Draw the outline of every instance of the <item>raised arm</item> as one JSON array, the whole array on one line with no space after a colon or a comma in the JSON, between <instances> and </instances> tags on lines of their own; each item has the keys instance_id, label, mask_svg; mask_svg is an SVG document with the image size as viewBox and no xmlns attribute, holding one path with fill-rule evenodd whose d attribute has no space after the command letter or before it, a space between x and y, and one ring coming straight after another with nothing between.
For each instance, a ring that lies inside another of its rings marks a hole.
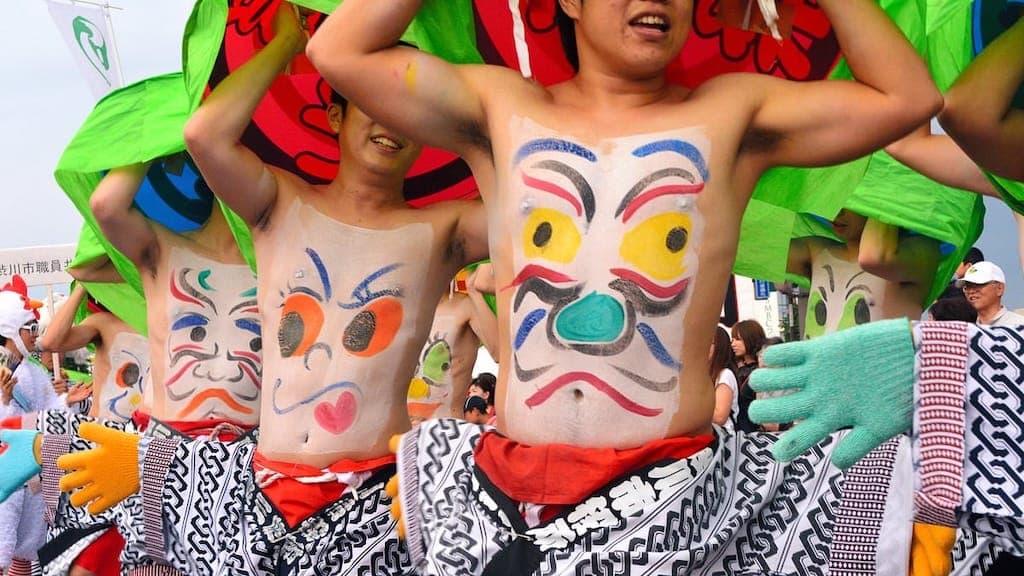
<instances>
[{"instance_id":1,"label":"raised arm","mask_svg":"<svg viewBox=\"0 0 1024 576\"><path fill-rule=\"evenodd\" d=\"M307 56L322 75L333 87L371 117L417 142L453 151L473 163L474 156L490 150L481 86L485 78L502 74L516 74L509 70L491 70L484 66L459 66L411 48L395 45L420 8L422 0L347 0L326 19L307 46Z\"/></svg>"},{"instance_id":2,"label":"raised arm","mask_svg":"<svg viewBox=\"0 0 1024 576\"><path fill-rule=\"evenodd\" d=\"M133 207L133 201L139 187L144 179L148 168L148 164L136 164L130 166L114 168L102 180L90 198L90 208L107 239L120 251L139 268L151 271L155 264L159 245L155 231L144 215Z\"/></svg>"},{"instance_id":3,"label":"raised arm","mask_svg":"<svg viewBox=\"0 0 1024 576\"><path fill-rule=\"evenodd\" d=\"M1016 180L1024 180L1024 111L1011 107L1014 95L1024 82L1024 17L990 44L967 68L945 95L946 105L939 118L943 127L969 156L984 168L997 175Z\"/></svg>"},{"instance_id":4,"label":"raised arm","mask_svg":"<svg viewBox=\"0 0 1024 576\"><path fill-rule=\"evenodd\" d=\"M929 125L923 125L907 136L890 144L884 149L897 160L908 167L941 184L993 197L999 198L999 194L983 172L967 154L947 135L931 134Z\"/></svg>"},{"instance_id":5,"label":"raised arm","mask_svg":"<svg viewBox=\"0 0 1024 576\"><path fill-rule=\"evenodd\" d=\"M491 310L483 296L483 293L495 294L495 286L492 266L489 262L480 265L471 273L467 281L467 292L473 307L470 322L470 326L490 355L496 362L500 358L498 352L498 324L496 314Z\"/></svg>"},{"instance_id":6,"label":"raised arm","mask_svg":"<svg viewBox=\"0 0 1024 576\"><path fill-rule=\"evenodd\" d=\"M745 150L755 153L765 167L776 165L814 166L835 164L868 154L903 136L938 112L942 101L925 64L875 0L820 0L820 4L832 24L842 50L856 80L795 83L764 76L752 76L743 80L755 84L748 92L756 98L751 126L751 142L764 142L767 134L769 146L745 146Z\"/></svg>"},{"instance_id":7,"label":"raised arm","mask_svg":"<svg viewBox=\"0 0 1024 576\"><path fill-rule=\"evenodd\" d=\"M264 48L226 78L215 88L186 124L184 135L188 149L212 191L251 226L259 224L271 210L276 200L278 187L274 174L254 153L242 144L240 140L262 98L277 76L304 47L305 35L300 28L293 7L284 1L280 6L274 20L274 37Z\"/></svg>"},{"instance_id":8,"label":"raised arm","mask_svg":"<svg viewBox=\"0 0 1024 576\"><path fill-rule=\"evenodd\" d=\"M810 278L812 272L811 267L812 263L811 261L810 240L806 238L799 238L791 240L790 247L787 257L787 272L790 274Z\"/></svg>"},{"instance_id":9,"label":"raised arm","mask_svg":"<svg viewBox=\"0 0 1024 576\"><path fill-rule=\"evenodd\" d=\"M89 324L73 325L77 310L86 297L86 289L80 284L76 284L68 298L57 311L39 341L41 347L44 352L62 352L79 349L99 338L99 331Z\"/></svg>"},{"instance_id":10,"label":"raised arm","mask_svg":"<svg viewBox=\"0 0 1024 576\"><path fill-rule=\"evenodd\" d=\"M865 271L892 282L916 284L930 288L939 261L939 249L936 241L923 236L899 237L899 227L869 217L866 223L859 244L859 264Z\"/></svg>"}]
</instances>

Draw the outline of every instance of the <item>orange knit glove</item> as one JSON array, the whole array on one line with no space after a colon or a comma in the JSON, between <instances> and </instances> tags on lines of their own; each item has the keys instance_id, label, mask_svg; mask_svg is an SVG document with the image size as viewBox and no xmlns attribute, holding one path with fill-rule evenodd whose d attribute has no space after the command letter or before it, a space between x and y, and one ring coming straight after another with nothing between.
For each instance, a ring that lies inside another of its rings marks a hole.
<instances>
[{"instance_id":1,"label":"orange knit glove","mask_svg":"<svg viewBox=\"0 0 1024 576\"><path fill-rule=\"evenodd\" d=\"M398 477L396 473L386 484L385 489L386 494L392 498L392 503L390 508L390 512L397 522L397 527L396 531L399 538L404 540L405 536L405 529L401 504L399 497L399 488ZM392 452L397 453L401 435L393 435L389 441L389 448Z\"/></svg>"},{"instance_id":2,"label":"orange knit glove","mask_svg":"<svg viewBox=\"0 0 1024 576\"><path fill-rule=\"evenodd\" d=\"M96 444L94 449L62 456L57 459L57 467L70 472L61 478L59 486L62 491L71 492L70 502L75 506L82 507L88 504L87 510L92 514L99 514L139 491L140 486L138 466L138 445L140 436L111 429L95 423L84 423L79 426L79 436Z\"/></svg>"}]
</instances>

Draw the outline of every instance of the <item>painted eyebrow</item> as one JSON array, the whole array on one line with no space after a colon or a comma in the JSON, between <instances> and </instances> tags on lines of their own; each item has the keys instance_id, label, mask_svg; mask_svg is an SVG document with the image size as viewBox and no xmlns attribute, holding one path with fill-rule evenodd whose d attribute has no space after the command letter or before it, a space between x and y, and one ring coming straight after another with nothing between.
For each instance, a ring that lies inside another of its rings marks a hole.
<instances>
[{"instance_id":1,"label":"painted eyebrow","mask_svg":"<svg viewBox=\"0 0 1024 576\"><path fill-rule=\"evenodd\" d=\"M208 325L208 319L200 314L191 313L182 317L175 321L171 328L172 331L199 326L204 326Z\"/></svg>"},{"instance_id":2,"label":"painted eyebrow","mask_svg":"<svg viewBox=\"0 0 1024 576\"><path fill-rule=\"evenodd\" d=\"M570 180L575 188L579 198L571 194L563 188L545 180L529 176L523 172L522 179L524 184L538 190L550 193L571 203L579 216L585 212L588 225L592 221L596 210L593 190L585 178L577 170L562 162L555 160L544 160L529 166L535 169L549 170L559 174Z\"/></svg>"},{"instance_id":3,"label":"painted eyebrow","mask_svg":"<svg viewBox=\"0 0 1024 576\"><path fill-rule=\"evenodd\" d=\"M213 301L205 295L193 287L189 282L187 276L193 269L188 267L180 269L176 276L171 279L170 284L170 289L172 296L179 300L195 303L200 306L209 306L216 314L217 308Z\"/></svg>"},{"instance_id":4,"label":"painted eyebrow","mask_svg":"<svg viewBox=\"0 0 1024 576\"><path fill-rule=\"evenodd\" d=\"M690 171L677 167L658 170L643 178L632 187L622 200L615 213L615 217L623 216L623 222L628 221L633 214L646 203L658 197L671 194L678 195L696 194L703 190L704 184L697 181L696 177ZM663 186L648 190L647 189L652 183L670 177L679 177L692 183L688 185L680 185L676 184Z\"/></svg>"},{"instance_id":5,"label":"painted eyebrow","mask_svg":"<svg viewBox=\"0 0 1024 576\"><path fill-rule=\"evenodd\" d=\"M553 138L546 138L542 139L535 139L527 142L519 148L514 157L513 162L513 166L517 165L524 159L533 154L546 151L551 151L571 154L587 160L591 162L597 162L597 157L593 152L586 148L578 144L565 140Z\"/></svg>"},{"instance_id":6,"label":"painted eyebrow","mask_svg":"<svg viewBox=\"0 0 1024 576\"><path fill-rule=\"evenodd\" d=\"M259 336L261 335L261 329L260 324L252 320L246 319L241 319L236 321L235 322L235 326L240 329L248 331L255 334Z\"/></svg>"},{"instance_id":7,"label":"painted eyebrow","mask_svg":"<svg viewBox=\"0 0 1024 576\"><path fill-rule=\"evenodd\" d=\"M696 168L701 177L702 181L707 181L709 177L709 171L705 160L699 149L694 145L684 141L676 139L666 139L652 142L641 146L635 149L632 154L637 157L644 157L661 152L673 152L683 156L691 161Z\"/></svg>"},{"instance_id":8,"label":"painted eyebrow","mask_svg":"<svg viewBox=\"0 0 1024 576\"><path fill-rule=\"evenodd\" d=\"M250 312L258 313L257 302L255 299L251 299L239 303L232 307L229 312L229 315L233 314L237 311L241 309L247 309L243 311Z\"/></svg>"},{"instance_id":9,"label":"painted eyebrow","mask_svg":"<svg viewBox=\"0 0 1024 576\"><path fill-rule=\"evenodd\" d=\"M851 285L856 278L861 275L866 274L866 271L861 271L851 277L846 284L847 291L846 295L846 299L849 299L850 295L855 291L859 289L865 292L870 295L873 295L873 291L868 285L864 284Z\"/></svg>"}]
</instances>

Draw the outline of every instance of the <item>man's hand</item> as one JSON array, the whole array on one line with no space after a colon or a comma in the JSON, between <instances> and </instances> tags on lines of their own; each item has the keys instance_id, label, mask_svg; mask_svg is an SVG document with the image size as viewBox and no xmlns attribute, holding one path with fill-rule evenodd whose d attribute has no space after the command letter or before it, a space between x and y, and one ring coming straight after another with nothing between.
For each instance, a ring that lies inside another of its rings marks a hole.
<instances>
[{"instance_id":1,"label":"man's hand","mask_svg":"<svg viewBox=\"0 0 1024 576\"><path fill-rule=\"evenodd\" d=\"M37 445L40 439L39 433L33 430L0 430L0 488L0 502L4 501L41 470L37 452Z\"/></svg>"},{"instance_id":2,"label":"man's hand","mask_svg":"<svg viewBox=\"0 0 1024 576\"><path fill-rule=\"evenodd\" d=\"M69 406L83 401L89 398L92 391L91 387L84 384L78 384L68 389L68 394L66 398L66 402Z\"/></svg>"},{"instance_id":3,"label":"man's hand","mask_svg":"<svg viewBox=\"0 0 1024 576\"><path fill-rule=\"evenodd\" d=\"M52 385L54 390L57 395L61 395L68 392L68 386L65 380L61 378L57 378L52 381Z\"/></svg>"},{"instance_id":4,"label":"man's hand","mask_svg":"<svg viewBox=\"0 0 1024 576\"><path fill-rule=\"evenodd\" d=\"M96 423L86 422L79 427L79 436L98 445L95 449L64 455L57 459L57 466L70 473L61 478L59 486L62 491L72 492L70 500L73 505L80 507L88 505L89 514L97 515L139 491L138 452L139 435L112 430Z\"/></svg>"},{"instance_id":5,"label":"man's hand","mask_svg":"<svg viewBox=\"0 0 1024 576\"><path fill-rule=\"evenodd\" d=\"M275 37L286 37L295 42L296 49L296 54L302 53L305 49L308 38L306 31L302 27L299 14L295 6L288 2L281 2L273 20L272 27Z\"/></svg>"},{"instance_id":6,"label":"man's hand","mask_svg":"<svg viewBox=\"0 0 1024 576\"><path fill-rule=\"evenodd\" d=\"M767 368L754 370L749 383L757 392L792 391L787 395L754 401L749 408L750 418L757 423L802 421L782 436L773 448L773 454L779 461L789 461L809 449L832 432L848 427L853 428L832 453L832 461L840 468L847 468L885 441L910 429L912 422L914 385L914 349L908 319L873 322L812 340L775 345L765 350L763 358Z\"/></svg>"}]
</instances>

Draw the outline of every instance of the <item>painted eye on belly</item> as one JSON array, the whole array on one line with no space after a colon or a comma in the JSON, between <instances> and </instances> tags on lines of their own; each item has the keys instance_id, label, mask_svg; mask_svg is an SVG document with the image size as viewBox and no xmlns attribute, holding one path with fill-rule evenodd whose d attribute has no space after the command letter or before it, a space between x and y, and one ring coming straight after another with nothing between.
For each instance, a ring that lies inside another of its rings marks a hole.
<instances>
[{"instance_id":1,"label":"painted eye on belly","mask_svg":"<svg viewBox=\"0 0 1024 576\"><path fill-rule=\"evenodd\" d=\"M139 365L133 362L130 362L123 365L117 370L115 380L116 385L121 388L128 388L134 386L138 383L141 371Z\"/></svg>"},{"instance_id":2,"label":"painted eye on belly","mask_svg":"<svg viewBox=\"0 0 1024 576\"><path fill-rule=\"evenodd\" d=\"M620 247L620 254L623 259L654 279L661 281L668 281L680 277L685 271L683 261L689 241L689 234L691 223L689 216L681 213L665 213L648 218L624 234Z\"/></svg>"},{"instance_id":3,"label":"painted eye on belly","mask_svg":"<svg viewBox=\"0 0 1024 576\"><path fill-rule=\"evenodd\" d=\"M304 355L316 340L323 324L324 318L323 312L318 301L307 294L297 293L288 296L283 305L278 333L278 339L281 356L285 358Z\"/></svg>"},{"instance_id":4,"label":"painted eye on belly","mask_svg":"<svg viewBox=\"0 0 1024 576\"><path fill-rule=\"evenodd\" d=\"M384 297L375 301L355 315L346 327L343 334L342 343L345 349L353 355L361 357L367 357L375 355L388 347L394 339L402 323L403 311L401 302L397 299L389 297Z\"/></svg>"},{"instance_id":5,"label":"painted eye on belly","mask_svg":"<svg viewBox=\"0 0 1024 576\"><path fill-rule=\"evenodd\" d=\"M568 263L574 258L581 242L581 236L573 220L568 216L558 211L546 208L538 208L533 210L524 225L522 236L524 253L527 258L541 258L562 263Z\"/></svg>"},{"instance_id":6,"label":"painted eye on belly","mask_svg":"<svg viewBox=\"0 0 1024 576\"><path fill-rule=\"evenodd\" d=\"M848 328L871 322L871 311L868 302L863 294L856 294L845 303L843 313L839 325L840 329Z\"/></svg>"}]
</instances>

